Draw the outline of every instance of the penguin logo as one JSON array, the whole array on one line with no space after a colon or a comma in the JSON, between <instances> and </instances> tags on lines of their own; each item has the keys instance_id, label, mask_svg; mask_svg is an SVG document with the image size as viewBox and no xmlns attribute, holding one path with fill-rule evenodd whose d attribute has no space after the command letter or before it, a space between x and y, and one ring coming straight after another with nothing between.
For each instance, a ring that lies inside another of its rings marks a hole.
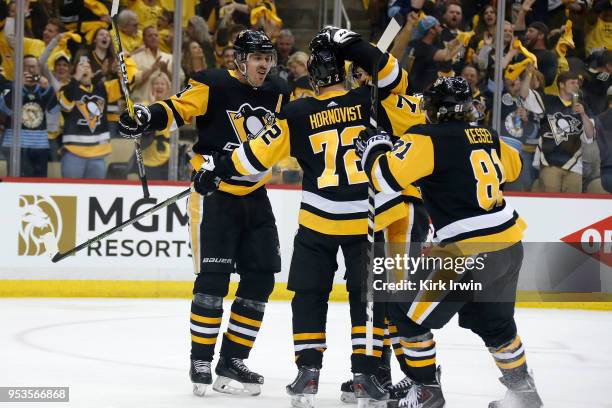
<instances>
[{"instance_id":1,"label":"penguin logo","mask_svg":"<svg viewBox=\"0 0 612 408\"><path fill-rule=\"evenodd\" d=\"M233 128L240 143L258 137L266 126L268 118L272 115L272 112L262 107L257 107L253 108L250 104L244 103L235 111L227 111L227 113Z\"/></svg>"}]
</instances>

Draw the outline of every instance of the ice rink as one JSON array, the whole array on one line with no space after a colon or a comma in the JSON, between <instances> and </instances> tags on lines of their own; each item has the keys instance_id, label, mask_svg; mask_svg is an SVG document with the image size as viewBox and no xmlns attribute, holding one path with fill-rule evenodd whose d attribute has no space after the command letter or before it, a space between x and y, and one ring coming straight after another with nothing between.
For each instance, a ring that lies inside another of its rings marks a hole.
<instances>
[{"instance_id":1,"label":"ice rink","mask_svg":"<svg viewBox=\"0 0 612 408\"><path fill-rule=\"evenodd\" d=\"M0 407L81 407L85 408L256 407L290 407L284 388L295 377L291 336L291 315L289 302L273 302L269 304L263 326L247 365L265 376L263 392L259 397L237 398L219 394L211 390L203 399L192 395L188 377L189 347L189 300L147 299L0 299L0 386L70 386L70 403L39 404L21 403L0 403ZM559 310L520 309L516 312L519 331L527 350L527 357L546 407L573 408L612 407L612 312ZM504 389L497 379L499 374L491 358L476 336L462 329L454 321L437 333L438 361L442 368L442 381L448 408L487 407L488 402L503 395ZM342 407L339 397L339 383L349 378L350 324L347 303L332 303L329 308L327 345L316 407ZM402 378L394 361L394 382ZM230 306L225 303L226 316Z\"/></svg>"}]
</instances>

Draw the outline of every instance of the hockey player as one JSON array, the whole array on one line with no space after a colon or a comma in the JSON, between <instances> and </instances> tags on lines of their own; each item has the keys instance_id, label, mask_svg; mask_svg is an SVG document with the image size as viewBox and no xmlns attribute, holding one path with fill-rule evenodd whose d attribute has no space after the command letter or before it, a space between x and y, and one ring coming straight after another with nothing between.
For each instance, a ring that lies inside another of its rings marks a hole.
<instances>
[{"instance_id":1,"label":"hockey player","mask_svg":"<svg viewBox=\"0 0 612 408\"><path fill-rule=\"evenodd\" d=\"M205 191L215 188L215 178L241 175L245 177L266 170L288 155L295 156L304 172L302 201L299 217L300 226L295 239L287 288L295 292L292 302L294 348L299 372L295 381L286 387L295 406L312 406L326 345L325 325L328 299L332 287L338 249L342 248L347 269L346 276L351 315L353 352L351 358L357 397L379 402L389 396L374 375L379 364L384 335L384 311L382 307L374 307L374 356L365 356L365 304L362 300L361 286L364 246L367 241L367 181L352 148L353 140L369 122L370 104L370 90L366 87L348 91L344 88L344 58L366 65L382 56L379 74L381 90L380 121L390 129L406 129L421 117L417 104L406 103L393 93L406 89L406 73L399 68L397 60L389 54L384 54L352 32L335 28L325 28L311 41L308 68L311 78L319 93L317 97L296 100L284 107L274 124L258 138L247 142L233 152L231 156L212 156L213 164L207 164L208 171L200 171L193 181ZM390 195L377 195L377 231L406 215L406 204L398 193Z\"/></svg>"},{"instance_id":2,"label":"hockey player","mask_svg":"<svg viewBox=\"0 0 612 408\"><path fill-rule=\"evenodd\" d=\"M435 240L444 244L451 243L465 255L477 253L484 262L484 270L480 277L484 286L480 299L489 294L490 302L476 303L464 298L448 301L448 291L436 297L433 291L420 290L414 302L389 304L403 344L410 376L401 382L406 391L398 403L399 407L435 408L444 406L444 400L435 363L435 344L430 329L440 329L458 312L460 325L473 331L481 337L502 373L501 381L508 389L505 399L490 403L489 408L534 408L543 406L532 377L527 368L524 349L515 327L513 301L497 301L499 293L508 290L514 295L523 256L522 239L524 224L516 212L502 199L503 182L515 180L520 173L521 161L518 152L506 145L492 129L469 125L472 108L470 86L462 77L438 78L423 99L423 108L432 124L415 126L402 139L403 143L393 146L387 134L369 129L361 133L354 143L367 175L379 192L401 191L405 185L415 182L421 189L425 204L435 229Z\"/></svg>"},{"instance_id":3,"label":"hockey player","mask_svg":"<svg viewBox=\"0 0 612 408\"><path fill-rule=\"evenodd\" d=\"M268 170L244 177L235 177L224 181L219 187L219 192L208 197L195 192L190 195L188 203L191 246L196 276L191 307L191 366L190 373L195 395L204 395L207 386L212 382L211 363L223 313L223 299L228 293L230 274L236 272L240 274L240 281L231 310L228 328L224 335L216 370L217 378L212 388L222 393L259 395L264 376L251 371L242 361L248 357L262 323L266 303L274 287L274 274L280 271L279 241L274 217L264 184L271 177ZM200 161L193 166L200 169L202 154L233 150L249 138L255 137L264 126L267 117L289 100L289 89L267 75L276 61L274 46L262 31L243 30L238 36L234 44L236 70L209 70L196 73L183 90L169 99L148 106L135 105L136 120L132 120L125 112L121 118L121 132L131 136L138 135L146 130L168 130L195 120L199 138L193 149ZM232 386L231 381L238 382L240 386Z\"/></svg>"}]
</instances>

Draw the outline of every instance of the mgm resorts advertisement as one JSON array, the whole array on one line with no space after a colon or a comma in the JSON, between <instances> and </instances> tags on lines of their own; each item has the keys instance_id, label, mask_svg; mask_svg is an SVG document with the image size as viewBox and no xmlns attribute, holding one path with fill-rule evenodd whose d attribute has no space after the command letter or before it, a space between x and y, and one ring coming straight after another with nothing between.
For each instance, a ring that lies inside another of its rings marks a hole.
<instances>
[{"instance_id":1,"label":"mgm resorts advertisement","mask_svg":"<svg viewBox=\"0 0 612 408\"><path fill-rule=\"evenodd\" d=\"M193 264L190 247L187 200L183 199L152 214L55 264L50 260L57 251L64 252L114 227L185 189L186 185L150 185L151 197L144 199L139 185L131 184L68 182L21 182L15 179L0 181L0 212L2 219L0 231L0 280L111 280L193 281ZM532 194L523 196L508 195L507 200L527 224L524 239L520 276L517 286L518 291L542 291L568 293L610 293L612 285L610 269L612 262L612 200L605 197L563 197ZM268 192L276 220L280 242L282 269L276 277L276 282L286 282L293 249L301 198L301 190L269 187ZM374 280L389 284L420 279L419 275L411 274L403 257L408 251L400 248L384 248L403 255L398 264L387 255L375 265ZM475 258L461 265L453 264L453 273L470 268L479 276L485 276L476 269L483 265L483 260ZM342 253L339 253L334 283L343 286L345 270ZM387 287L375 290L387 294L401 287ZM434 265L430 270L450 269ZM456 285L452 289L461 289L465 285ZM420 268L421 274L429 268ZM459 277L470 276L460 272ZM382 280L377 277L388 276Z\"/></svg>"}]
</instances>

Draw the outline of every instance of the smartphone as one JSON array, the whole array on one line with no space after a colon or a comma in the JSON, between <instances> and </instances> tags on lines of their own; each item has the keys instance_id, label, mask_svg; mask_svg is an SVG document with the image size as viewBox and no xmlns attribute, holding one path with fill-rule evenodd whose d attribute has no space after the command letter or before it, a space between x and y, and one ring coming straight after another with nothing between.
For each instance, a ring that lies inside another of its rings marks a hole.
<instances>
[{"instance_id":1,"label":"smartphone","mask_svg":"<svg viewBox=\"0 0 612 408\"><path fill-rule=\"evenodd\" d=\"M89 61L87 56L81 56L79 60L79 64L83 63L87 63Z\"/></svg>"}]
</instances>

